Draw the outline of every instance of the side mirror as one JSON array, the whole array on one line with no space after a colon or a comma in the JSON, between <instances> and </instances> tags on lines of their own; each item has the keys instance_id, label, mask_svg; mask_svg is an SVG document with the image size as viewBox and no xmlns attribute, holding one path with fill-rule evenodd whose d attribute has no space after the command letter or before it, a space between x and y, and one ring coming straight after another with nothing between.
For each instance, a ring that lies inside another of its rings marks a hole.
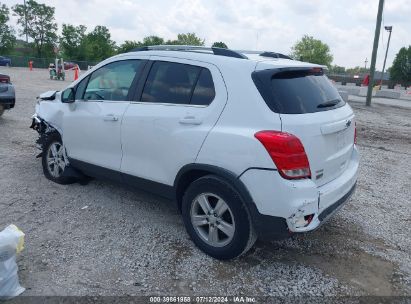
<instances>
[{"instance_id":1,"label":"side mirror","mask_svg":"<svg viewBox=\"0 0 411 304\"><path fill-rule=\"evenodd\" d=\"M73 103L75 100L75 89L73 88L69 88L62 92L61 98L61 102L66 103Z\"/></svg>"}]
</instances>

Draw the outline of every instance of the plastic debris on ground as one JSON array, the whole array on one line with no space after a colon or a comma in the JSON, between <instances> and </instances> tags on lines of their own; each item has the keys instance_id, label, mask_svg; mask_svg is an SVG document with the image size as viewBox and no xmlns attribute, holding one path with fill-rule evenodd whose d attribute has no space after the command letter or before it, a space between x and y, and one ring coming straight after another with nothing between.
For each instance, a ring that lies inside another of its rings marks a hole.
<instances>
[{"instance_id":1,"label":"plastic debris on ground","mask_svg":"<svg viewBox=\"0 0 411 304\"><path fill-rule=\"evenodd\" d=\"M0 232L0 300L9 299L20 295L25 289L19 284L18 273L18 267L16 263L16 255L22 251L24 247L24 238L25 234L17 227L14 225L10 225Z\"/></svg>"}]
</instances>

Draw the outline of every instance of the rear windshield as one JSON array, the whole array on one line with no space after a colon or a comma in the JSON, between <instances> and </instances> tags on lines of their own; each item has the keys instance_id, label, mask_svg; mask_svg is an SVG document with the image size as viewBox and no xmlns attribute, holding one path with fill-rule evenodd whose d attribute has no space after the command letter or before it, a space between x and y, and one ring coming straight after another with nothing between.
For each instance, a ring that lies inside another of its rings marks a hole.
<instances>
[{"instance_id":1,"label":"rear windshield","mask_svg":"<svg viewBox=\"0 0 411 304\"><path fill-rule=\"evenodd\" d=\"M265 70L253 72L252 77L254 82L263 98L271 110L277 113L290 114L299 114L319 112L334 109L346 105L337 90L323 73L322 69L316 68L313 69L309 68L284 68L286 69Z\"/></svg>"}]
</instances>

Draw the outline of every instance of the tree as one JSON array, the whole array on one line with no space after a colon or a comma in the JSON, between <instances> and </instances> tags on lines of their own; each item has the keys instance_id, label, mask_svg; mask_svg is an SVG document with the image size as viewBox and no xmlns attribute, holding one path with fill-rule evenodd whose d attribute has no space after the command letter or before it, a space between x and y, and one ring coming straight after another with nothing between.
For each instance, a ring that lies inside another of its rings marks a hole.
<instances>
[{"instance_id":1,"label":"tree","mask_svg":"<svg viewBox=\"0 0 411 304\"><path fill-rule=\"evenodd\" d=\"M139 44L141 45L139 46L146 46L157 45L161 45L165 44L165 42L163 38L156 36L149 36L144 38L143 37L143 42Z\"/></svg>"},{"instance_id":2,"label":"tree","mask_svg":"<svg viewBox=\"0 0 411 304\"><path fill-rule=\"evenodd\" d=\"M133 49L141 47L141 46L140 42L133 41L127 40L125 42L118 47L117 51L120 55L120 53L125 53L131 51Z\"/></svg>"},{"instance_id":3,"label":"tree","mask_svg":"<svg viewBox=\"0 0 411 304\"><path fill-rule=\"evenodd\" d=\"M292 52L291 56L295 59L312 63L330 66L333 59L333 57L330 52L329 46L321 41L313 38L312 36L304 35L301 40L296 43L292 48Z\"/></svg>"},{"instance_id":4,"label":"tree","mask_svg":"<svg viewBox=\"0 0 411 304\"><path fill-rule=\"evenodd\" d=\"M105 59L111 56L115 53L115 49L116 47L115 42L111 40L111 35L107 27L103 26L96 26L94 30L86 35L81 46L85 52L85 59L92 61L100 61Z\"/></svg>"},{"instance_id":5,"label":"tree","mask_svg":"<svg viewBox=\"0 0 411 304\"><path fill-rule=\"evenodd\" d=\"M13 28L6 24L9 20L9 11L8 7L4 4L0 4L0 53L2 54L7 53L13 48L16 41Z\"/></svg>"},{"instance_id":6,"label":"tree","mask_svg":"<svg viewBox=\"0 0 411 304\"><path fill-rule=\"evenodd\" d=\"M142 42L138 41L132 41L126 40L118 49L118 53L124 53L136 48L147 46L162 45L166 44L165 43L164 39L160 37L156 36L146 36L148 37L144 37Z\"/></svg>"},{"instance_id":7,"label":"tree","mask_svg":"<svg viewBox=\"0 0 411 304\"><path fill-rule=\"evenodd\" d=\"M333 65L329 67L329 69L330 73L335 74L342 74L346 72L346 71L345 67L340 66L336 65Z\"/></svg>"},{"instance_id":8,"label":"tree","mask_svg":"<svg viewBox=\"0 0 411 304\"><path fill-rule=\"evenodd\" d=\"M84 39L86 35L85 33L87 29L84 25L75 26L68 24L62 24L62 34L60 38L60 46L63 52L64 56L68 59L75 59L80 60L85 59L83 44Z\"/></svg>"},{"instance_id":9,"label":"tree","mask_svg":"<svg viewBox=\"0 0 411 304\"><path fill-rule=\"evenodd\" d=\"M214 42L212 45L212 47L215 47L228 49L227 45L223 42Z\"/></svg>"},{"instance_id":10,"label":"tree","mask_svg":"<svg viewBox=\"0 0 411 304\"><path fill-rule=\"evenodd\" d=\"M185 34L178 34L177 36L177 40L168 40L166 44L171 45L185 45L200 46L204 46L205 41L202 39L198 37L197 37L195 33L187 33Z\"/></svg>"},{"instance_id":11,"label":"tree","mask_svg":"<svg viewBox=\"0 0 411 304\"><path fill-rule=\"evenodd\" d=\"M175 40L168 40L166 41L161 37L153 35L144 37L142 41L125 41L118 49L118 53L122 53L127 52L133 49L146 46L165 45L187 45L204 46L204 39L197 37L195 33L188 33L186 34L178 34L177 39Z\"/></svg>"},{"instance_id":12,"label":"tree","mask_svg":"<svg viewBox=\"0 0 411 304\"><path fill-rule=\"evenodd\" d=\"M17 16L17 22L22 28L20 31L21 36L27 34L33 41L34 46L37 51L37 55L41 57L46 49L48 49L57 42L57 37L56 33L57 29L57 24L54 17L55 12L55 8L39 3L34 0L28 0L25 7L23 4L17 4L12 8L15 16Z\"/></svg>"},{"instance_id":13,"label":"tree","mask_svg":"<svg viewBox=\"0 0 411 304\"><path fill-rule=\"evenodd\" d=\"M364 74L369 73L369 69L363 67L357 66L353 68L348 68L346 69L346 73L352 75Z\"/></svg>"},{"instance_id":14,"label":"tree","mask_svg":"<svg viewBox=\"0 0 411 304\"><path fill-rule=\"evenodd\" d=\"M411 45L407 47L409 48L403 47L401 48L398 53L397 53L392 66L389 70L390 72L390 78L393 80L403 82L411 82Z\"/></svg>"}]
</instances>

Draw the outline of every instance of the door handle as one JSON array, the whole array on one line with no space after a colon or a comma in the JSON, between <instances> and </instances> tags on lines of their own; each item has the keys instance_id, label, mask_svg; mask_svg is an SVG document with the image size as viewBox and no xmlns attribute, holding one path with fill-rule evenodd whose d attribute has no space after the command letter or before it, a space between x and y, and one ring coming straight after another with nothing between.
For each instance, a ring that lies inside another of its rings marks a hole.
<instances>
[{"instance_id":1,"label":"door handle","mask_svg":"<svg viewBox=\"0 0 411 304\"><path fill-rule=\"evenodd\" d=\"M108 114L104 116L103 120L106 121L118 121L118 117L113 114Z\"/></svg>"},{"instance_id":2,"label":"door handle","mask_svg":"<svg viewBox=\"0 0 411 304\"><path fill-rule=\"evenodd\" d=\"M179 121L180 124L189 125L200 125L202 122L202 120L195 118L197 117L191 116L188 116L181 118Z\"/></svg>"}]
</instances>

